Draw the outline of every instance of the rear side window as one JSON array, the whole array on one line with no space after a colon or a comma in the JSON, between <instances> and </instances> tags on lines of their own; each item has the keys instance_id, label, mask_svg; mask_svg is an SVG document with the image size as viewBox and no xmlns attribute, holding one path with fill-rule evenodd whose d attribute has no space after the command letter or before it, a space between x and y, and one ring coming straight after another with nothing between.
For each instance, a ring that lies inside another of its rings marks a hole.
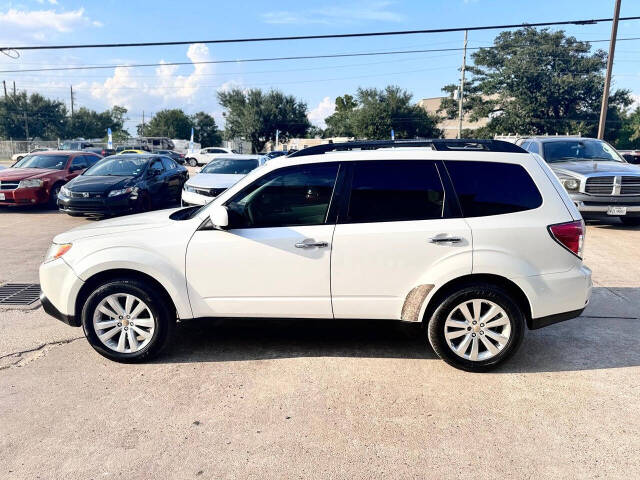
<instances>
[{"instance_id":1,"label":"rear side window","mask_svg":"<svg viewBox=\"0 0 640 480\"><path fill-rule=\"evenodd\" d=\"M492 162L460 161L445 161L446 168L449 172L463 212L464 217L472 217L496 215L518 212L538 208L542 203L542 198L534 182L524 168L520 165Z\"/></svg>"},{"instance_id":2,"label":"rear side window","mask_svg":"<svg viewBox=\"0 0 640 480\"><path fill-rule=\"evenodd\" d=\"M434 162L428 161L373 161L355 163L350 197L346 222L353 223L385 222L398 221L423 220L442 218L444 205L444 189Z\"/></svg>"}]
</instances>

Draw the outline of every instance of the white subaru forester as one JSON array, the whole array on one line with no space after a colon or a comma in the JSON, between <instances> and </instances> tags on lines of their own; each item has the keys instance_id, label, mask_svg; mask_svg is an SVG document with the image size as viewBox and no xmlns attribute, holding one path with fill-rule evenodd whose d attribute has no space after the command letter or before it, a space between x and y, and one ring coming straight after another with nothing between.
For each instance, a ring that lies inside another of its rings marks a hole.
<instances>
[{"instance_id":1,"label":"white subaru forester","mask_svg":"<svg viewBox=\"0 0 640 480\"><path fill-rule=\"evenodd\" d=\"M82 326L89 343L104 357L125 362L148 360L170 343L177 319L224 317L378 319L423 322L429 342L439 356L454 367L483 372L514 355L527 329L535 329L580 315L591 295L591 273L581 260L585 229L581 216L548 166L539 158L511 144L492 140L434 140L399 142L357 142L310 147L286 158L276 159L253 171L206 206L154 212L94 223L57 236L40 270L42 305L49 314L73 326Z\"/></svg>"}]
</instances>

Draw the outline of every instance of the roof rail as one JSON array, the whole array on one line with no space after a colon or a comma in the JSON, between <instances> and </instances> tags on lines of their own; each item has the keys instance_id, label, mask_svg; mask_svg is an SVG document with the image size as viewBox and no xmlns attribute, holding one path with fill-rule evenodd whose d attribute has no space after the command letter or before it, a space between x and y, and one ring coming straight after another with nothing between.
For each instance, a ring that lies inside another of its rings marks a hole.
<instances>
[{"instance_id":1,"label":"roof rail","mask_svg":"<svg viewBox=\"0 0 640 480\"><path fill-rule=\"evenodd\" d=\"M365 150L374 150L382 148L415 147L430 147L437 151L473 151L496 152L528 153L524 149L512 143L504 141L488 139L422 139L418 140L369 140L322 144L305 148L289 155L289 157L295 157L320 154L336 151Z\"/></svg>"}]
</instances>

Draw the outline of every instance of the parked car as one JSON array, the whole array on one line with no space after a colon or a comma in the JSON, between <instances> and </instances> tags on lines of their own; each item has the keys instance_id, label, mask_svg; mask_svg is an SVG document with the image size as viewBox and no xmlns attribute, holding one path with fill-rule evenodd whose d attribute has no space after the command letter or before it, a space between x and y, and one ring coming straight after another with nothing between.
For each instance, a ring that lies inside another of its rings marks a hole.
<instances>
[{"instance_id":1,"label":"parked car","mask_svg":"<svg viewBox=\"0 0 640 480\"><path fill-rule=\"evenodd\" d=\"M156 154L168 156L178 163L182 165L186 164L185 163L185 155L171 150L154 150L153 153Z\"/></svg>"},{"instance_id":2,"label":"parked car","mask_svg":"<svg viewBox=\"0 0 640 480\"><path fill-rule=\"evenodd\" d=\"M0 172L0 205L32 205L49 204L53 209L56 205L57 194L62 186L101 159L98 155L88 152L54 151L43 151L26 156L11 167Z\"/></svg>"},{"instance_id":3,"label":"parked car","mask_svg":"<svg viewBox=\"0 0 640 480\"><path fill-rule=\"evenodd\" d=\"M117 152L117 155L128 154L145 154L150 153L144 150L136 149L127 149Z\"/></svg>"},{"instance_id":4,"label":"parked car","mask_svg":"<svg viewBox=\"0 0 640 480\"><path fill-rule=\"evenodd\" d=\"M598 139L575 137L534 137L520 140L520 145L526 150L540 155L549 165L567 191L584 218L588 219L618 217L626 225L640 225L640 167L627 163L610 144Z\"/></svg>"},{"instance_id":5,"label":"parked car","mask_svg":"<svg viewBox=\"0 0 640 480\"><path fill-rule=\"evenodd\" d=\"M264 155L269 159L273 159L281 156L285 156L289 153L288 152L282 151L272 151L265 154Z\"/></svg>"},{"instance_id":6,"label":"parked car","mask_svg":"<svg viewBox=\"0 0 640 480\"><path fill-rule=\"evenodd\" d=\"M236 154L237 152L233 150L221 147L211 147L202 149L198 152L194 153L187 153L185 157L186 157L186 161L190 166L195 167L209 163L212 160L222 155Z\"/></svg>"},{"instance_id":7,"label":"parked car","mask_svg":"<svg viewBox=\"0 0 640 480\"><path fill-rule=\"evenodd\" d=\"M20 160L26 156L30 154L47 151L49 151L53 150L52 148L44 147L38 147L34 148L28 152L22 152L12 155L11 159L14 163Z\"/></svg>"},{"instance_id":8,"label":"parked car","mask_svg":"<svg viewBox=\"0 0 640 480\"><path fill-rule=\"evenodd\" d=\"M383 319L426 323L426 336L437 354L454 367L481 372L504 362L517 351L527 327L532 330L580 315L591 294L591 272L581 261L585 229L579 212L545 162L513 144L496 141L433 140L407 143L387 141L319 145L257 168L205 206L161 211L127 218L109 220L57 235L39 271L44 311L70 325L81 326L92 348L109 359L128 362L150 359L171 342L177 318L242 317L340 319Z\"/></svg>"},{"instance_id":9,"label":"parked car","mask_svg":"<svg viewBox=\"0 0 640 480\"><path fill-rule=\"evenodd\" d=\"M94 147L93 143L85 140L80 139L78 140L67 140L62 143L61 148L63 150L69 150L78 151L93 147Z\"/></svg>"},{"instance_id":10,"label":"parked car","mask_svg":"<svg viewBox=\"0 0 640 480\"><path fill-rule=\"evenodd\" d=\"M623 156L624 159L629 163L638 165L639 163L640 165L640 150L618 150L618 153Z\"/></svg>"},{"instance_id":11,"label":"parked car","mask_svg":"<svg viewBox=\"0 0 640 480\"><path fill-rule=\"evenodd\" d=\"M146 154L123 154L106 158L63 187L58 196L58 205L60 210L73 216L109 216L133 212L144 212L159 206L166 205L179 201L182 187L188 176L187 169L165 156L158 155Z\"/></svg>"},{"instance_id":12,"label":"parked car","mask_svg":"<svg viewBox=\"0 0 640 480\"><path fill-rule=\"evenodd\" d=\"M140 145L134 146L136 145L130 145L128 146L117 146L116 149L116 154L120 153L126 150L131 150L142 151L145 153L151 153L151 151L148 147Z\"/></svg>"},{"instance_id":13,"label":"parked car","mask_svg":"<svg viewBox=\"0 0 640 480\"><path fill-rule=\"evenodd\" d=\"M116 150L115 149L111 149L104 147L89 147L82 150L94 153L102 156L103 157L111 156L116 154Z\"/></svg>"},{"instance_id":14,"label":"parked car","mask_svg":"<svg viewBox=\"0 0 640 480\"><path fill-rule=\"evenodd\" d=\"M266 156L252 155L233 155L220 157L210 162L194 177L188 180L184 185L182 193L182 205L203 205L208 203L253 170L264 164L267 160Z\"/></svg>"}]
</instances>

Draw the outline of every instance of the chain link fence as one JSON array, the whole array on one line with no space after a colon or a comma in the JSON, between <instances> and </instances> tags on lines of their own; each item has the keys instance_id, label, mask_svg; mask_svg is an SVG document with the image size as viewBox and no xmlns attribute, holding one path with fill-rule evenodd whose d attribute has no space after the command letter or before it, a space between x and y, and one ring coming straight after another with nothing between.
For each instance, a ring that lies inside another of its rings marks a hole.
<instances>
[{"instance_id":1,"label":"chain link fence","mask_svg":"<svg viewBox=\"0 0 640 480\"><path fill-rule=\"evenodd\" d=\"M58 148L58 141L26 141L4 140L0 142L0 160L9 160L14 154L27 153L37 148L51 148L55 149Z\"/></svg>"}]
</instances>

